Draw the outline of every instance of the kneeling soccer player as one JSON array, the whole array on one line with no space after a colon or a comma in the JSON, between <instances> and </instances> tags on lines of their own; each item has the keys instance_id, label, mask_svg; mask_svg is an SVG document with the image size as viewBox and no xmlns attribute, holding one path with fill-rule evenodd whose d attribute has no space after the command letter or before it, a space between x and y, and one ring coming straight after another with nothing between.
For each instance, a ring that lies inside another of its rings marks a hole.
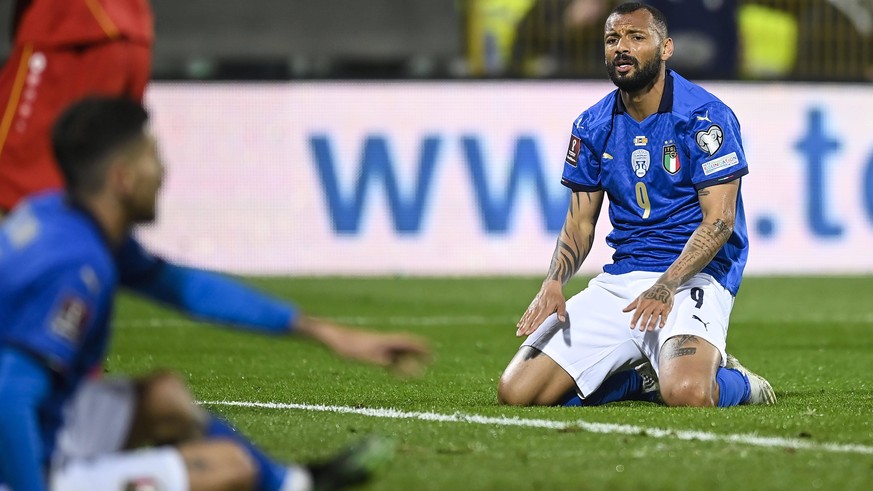
<instances>
[{"instance_id":1,"label":"kneeling soccer player","mask_svg":"<svg viewBox=\"0 0 873 491\"><path fill-rule=\"evenodd\" d=\"M735 114L718 98L665 67L674 50L663 14L649 5L630 1L615 8L605 22L605 65L617 89L580 115L573 124L561 182L572 190L568 211L545 282L516 327L518 336L529 336L502 375L498 389L499 401L510 405L559 404L577 395L591 403L638 396L642 379L637 371L626 369L648 360L659 379L661 401L670 406L731 406L750 403L771 404L776 398L769 382L747 370L725 352L729 318L749 253L740 179L749 173ZM595 225L607 194L612 230L606 240L615 250L613 262L582 291L565 302L563 287L578 270L593 246Z\"/></svg>"}]
</instances>

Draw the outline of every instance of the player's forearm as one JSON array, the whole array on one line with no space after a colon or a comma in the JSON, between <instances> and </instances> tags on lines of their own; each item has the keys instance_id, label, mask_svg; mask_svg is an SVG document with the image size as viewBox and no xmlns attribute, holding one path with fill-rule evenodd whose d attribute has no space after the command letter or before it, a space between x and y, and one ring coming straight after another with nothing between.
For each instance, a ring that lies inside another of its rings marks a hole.
<instances>
[{"instance_id":1,"label":"player's forearm","mask_svg":"<svg viewBox=\"0 0 873 491\"><path fill-rule=\"evenodd\" d=\"M145 281L127 285L141 293L180 309L191 315L205 320L227 324L242 329L252 330L267 334L286 334L295 323L298 312L296 308L285 301L278 300L232 278L216 273L165 263L160 270Z\"/></svg>"},{"instance_id":2,"label":"player's forearm","mask_svg":"<svg viewBox=\"0 0 873 491\"><path fill-rule=\"evenodd\" d=\"M314 340L329 347L332 347L341 342L343 337L344 329L334 324L315 318L300 314L295 318L292 329L295 333Z\"/></svg>"},{"instance_id":3,"label":"player's forearm","mask_svg":"<svg viewBox=\"0 0 873 491\"><path fill-rule=\"evenodd\" d=\"M297 334L311 339L322 345L340 357L362 361L373 362L373 360L360 356L365 353L360 350L362 341L370 335L366 332L341 326L328 321L303 315L299 315L295 323L293 331Z\"/></svg>"},{"instance_id":4,"label":"player's forearm","mask_svg":"<svg viewBox=\"0 0 873 491\"><path fill-rule=\"evenodd\" d=\"M593 243L594 227L581 227L570 230L565 226L562 230L557 242L551 261L549 270L546 279L560 282L562 285L568 282L580 268L589 253Z\"/></svg>"},{"instance_id":5,"label":"player's forearm","mask_svg":"<svg viewBox=\"0 0 873 491\"><path fill-rule=\"evenodd\" d=\"M590 251L593 244L596 221L596 215L589 213L583 213L586 209L585 199L591 205L591 197L589 193L574 193L571 197L571 201L565 221L555 247L546 281L558 281L563 285L567 283L580 268Z\"/></svg>"},{"instance_id":6,"label":"player's forearm","mask_svg":"<svg viewBox=\"0 0 873 491\"><path fill-rule=\"evenodd\" d=\"M734 223L732 217L723 216L710 221L705 220L697 227L678 258L659 279L657 283L673 291L704 269L712 260L732 235Z\"/></svg>"}]
</instances>

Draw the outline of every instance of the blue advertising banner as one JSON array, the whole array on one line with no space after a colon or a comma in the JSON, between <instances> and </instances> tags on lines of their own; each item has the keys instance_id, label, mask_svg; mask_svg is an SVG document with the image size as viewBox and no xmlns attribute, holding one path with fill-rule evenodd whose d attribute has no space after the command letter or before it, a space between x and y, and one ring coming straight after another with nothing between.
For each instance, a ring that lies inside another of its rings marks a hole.
<instances>
[{"instance_id":1,"label":"blue advertising banner","mask_svg":"<svg viewBox=\"0 0 873 491\"><path fill-rule=\"evenodd\" d=\"M314 83L280 84L153 84L147 97L169 172L158 224L141 231L144 240L163 254L202 266L245 274L346 275L490 275L545 274L565 214L570 192L559 183L572 125L579 113L614 89L608 82L478 82ZM751 242L749 274L866 273L873 271L873 123L873 86L708 83L704 86L730 106L739 118L750 171L742 185ZM613 253L603 240L610 227L604 206L593 251L581 271L598 273ZM670 153L663 164L669 170L680 171ZM662 166L661 153L652 165Z\"/></svg>"}]
</instances>

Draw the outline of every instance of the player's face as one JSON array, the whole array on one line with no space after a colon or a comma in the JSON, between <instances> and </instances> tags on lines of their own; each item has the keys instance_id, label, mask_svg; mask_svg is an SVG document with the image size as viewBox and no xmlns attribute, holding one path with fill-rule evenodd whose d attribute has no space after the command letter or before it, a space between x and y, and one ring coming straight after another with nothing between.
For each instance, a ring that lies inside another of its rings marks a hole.
<instances>
[{"instance_id":1,"label":"player's face","mask_svg":"<svg viewBox=\"0 0 873 491\"><path fill-rule=\"evenodd\" d=\"M605 28L605 61L609 77L618 88L627 92L637 92L647 87L655 81L660 73L663 61L669 58L669 54L665 55L664 47L672 46L669 39L661 42L652 26L652 15L645 8L626 14L613 14L607 20Z\"/></svg>"},{"instance_id":2,"label":"player's face","mask_svg":"<svg viewBox=\"0 0 873 491\"><path fill-rule=\"evenodd\" d=\"M131 148L127 164L125 184L122 196L122 203L132 223L147 223L155 220L157 205L157 195L164 179L164 168L159 155L154 137L150 134L144 134Z\"/></svg>"}]
</instances>

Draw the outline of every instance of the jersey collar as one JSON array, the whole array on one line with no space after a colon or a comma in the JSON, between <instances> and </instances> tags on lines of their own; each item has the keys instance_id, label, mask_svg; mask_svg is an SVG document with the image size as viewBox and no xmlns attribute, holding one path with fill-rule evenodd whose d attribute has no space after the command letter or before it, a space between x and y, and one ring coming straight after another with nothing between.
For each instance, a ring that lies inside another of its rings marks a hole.
<instances>
[{"instance_id":1,"label":"jersey collar","mask_svg":"<svg viewBox=\"0 0 873 491\"><path fill-rule=\"evenodd\" d=\"M109 250L114 250L115 246L114 247L105 231L91 211L82 203L70 194L64 193L63 199L67 206L83 215L97 231L103 242Z\"/></svg>"},{"instance_id":2,"label":"jersey collar","mask_svg":"<svg viewBox=\"0 0 873 491\"><path fill-rule=\"evenodd\" d=\"M670 113L673 109L673 85L674 87L672 71L668 69L666 70L664 88L662 95L662 98L659 104L658 113ZM620 95L620 91L616 89L616 100L613 112L615 114L622 114L627 112L626 108Z\"/></svg>"}]
</instances>

